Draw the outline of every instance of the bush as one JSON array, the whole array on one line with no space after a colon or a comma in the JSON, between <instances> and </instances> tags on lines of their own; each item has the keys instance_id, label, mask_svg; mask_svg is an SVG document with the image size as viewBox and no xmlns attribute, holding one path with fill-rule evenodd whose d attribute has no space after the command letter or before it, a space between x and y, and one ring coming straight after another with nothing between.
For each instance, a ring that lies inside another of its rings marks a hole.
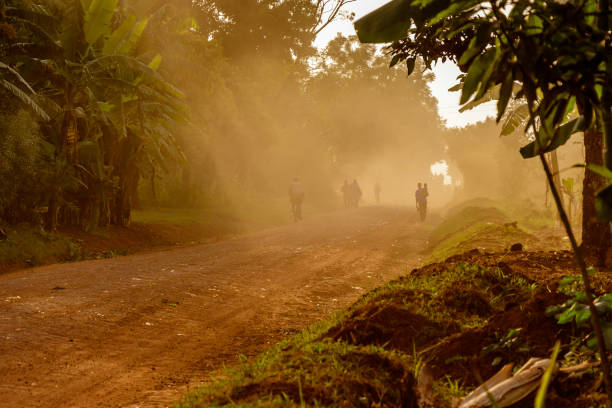
<instances>
[{"instance_id":1,"label":"bush","mask_svg":"<svg viewBox=\"0 0 612 408\"><path fill-rule=\"evenodd\" d=\"M40 143L38 126L32 117L28 112L22 110L12 114L0 114L0 220L10 223L17 223L22 221L39 222L39 217L36 210L44 198L45 184L40 182L44 167L40 155Z\"/></svg>"}]
</instances>

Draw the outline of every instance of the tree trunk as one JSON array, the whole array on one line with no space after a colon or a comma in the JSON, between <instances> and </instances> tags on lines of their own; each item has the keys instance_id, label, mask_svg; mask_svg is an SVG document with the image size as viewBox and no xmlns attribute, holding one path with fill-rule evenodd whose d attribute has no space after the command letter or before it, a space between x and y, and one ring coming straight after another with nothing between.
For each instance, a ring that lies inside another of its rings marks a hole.
<instances>
[{"instance_id":1,"label":"tree trunk","mask_svg":"<svg viewBox=\"0 0 612 408\"><path fill-rule=\"evenodd\" d=\"M599 222L597 219L597 215L595 207L595 197L598 191L607 185L605 178L585 168L585 175L583 183L583 187L582 248L583 254L589 261L594 263L598 266L605 266L608 249L610 249L612 242L609 223ZM586 164L592 164L603 165L603 135L596 130L589 130L584 133L585 159Z\"/></svg>"},{"instance_id":2,"label":"tree trunk","mask_svg":"<svg viewBox=\"0 0 612 408\"><path fill-rule=\"evenodd\" d=\"M561 194L561 199L563 204L565 204L564 201L562 191L563 193L563 188L560 175L559 168L557 152L556 150L549 153L551 172L552 170L555 187Z\"/></svg>"},{"instance_id":3,"label":"tree trunk","mask_svg":"<svg viewBox=\"0 0 612 408\"><path fill-rule=\"evenodd\" d=\"M55 231L57 227L57 215L58 209L56 195L54 192L48 204L48 208L46 216L46 229L51 232Z\"/></svg>"}]
</instances>

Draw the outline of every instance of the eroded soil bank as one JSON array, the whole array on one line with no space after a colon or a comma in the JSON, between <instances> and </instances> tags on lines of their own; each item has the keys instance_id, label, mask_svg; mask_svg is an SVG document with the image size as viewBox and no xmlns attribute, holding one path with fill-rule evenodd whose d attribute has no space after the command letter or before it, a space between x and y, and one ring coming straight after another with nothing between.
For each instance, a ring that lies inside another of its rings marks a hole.
<instances>
[{"instance_id":1,"label":"eroded soil bank","mask_svg":"<svg viewBox=\"0 0 612 408\"><path fill-rule=\"evenodd\" d=\"M185 397L179 406L185 408L242 404L250 406L294 406L304 403L308 406L347 406L446 408L454 407L459 399L509 363L519 367L532 357L548 358L556 341L561 343L560 363L564 368L597 361L595 353L587 347L589 334L588 324L581 328L571 324L560 325L547 308L565 303L568 298L567 290L559 289L560 278L577 274L571 253L567 251L508 251L488 253L476 249L440 262L407 272L400 277L367 293L343 312L297 335L253 360L225 373L224 377ZM600 406L603 401L601 378L596 370L586 369L577 374L559 374L549 388L547 395L548 404L557 408L584 408ZM611 290L612 280L604 270L593 277L593 285L598 296ZM511 407L525 408L533 406L533 393Z\"/></svg>"}]
</instances>

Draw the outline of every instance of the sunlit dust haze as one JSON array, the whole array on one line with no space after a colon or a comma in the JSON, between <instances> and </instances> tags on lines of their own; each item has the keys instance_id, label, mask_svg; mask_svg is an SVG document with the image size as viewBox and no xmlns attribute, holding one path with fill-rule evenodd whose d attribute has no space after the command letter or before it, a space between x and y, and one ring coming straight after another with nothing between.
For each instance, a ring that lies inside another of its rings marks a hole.
<instances>
[{"instance_id":1,"label":"sunlit dust haze","mask_svg":"<svg viewBox=\"0 0 612 408\"><path fill-rule=\"evenodd\" d=\"M364 193L360 205L375 205L375 185L379 185L382 205L403 205L413 208L417 183L427 183L432 209L460 199L480 196L531 197L545 194L544 179L536 166L512 164L521 160L518 150L525 138L517 134L499 138L499 127L489 117L490 109L480 106L475 113L478 118L460 128L449 127L447 112L457 114L456 93L442 102L434 84L443 77L446 88L455 84L457 72L452 67L442 76L418 63L413 75L407 76L405 66L389 67L389 56L373 45L363 45L343 27L352 27L349 14L359 17L386 1L359 1L348 3L329 25L318 13L314 0L307 8L288 2L239 2L228 0L205 2L177 1L159 11L163 1L130 0L124 4L137 15L155 15L162 32L146 31L139 46L141 55L161 49L160 73L185 93L190 118L176 130L178 152L161 150L164 158L178 162L180 171L169 171L156 163L143 170L138 186L140 205L216 207L237 215L282 221L289 218L288 186L295 177L305 186L305 214L342 209L341 185L356 179ZM188 21L188 27L169 42L167 35L172 21ZM526 188L526 180L534 181Z\"/></svg>"},{"instance_id":2,"label":"sunlit dust haze","mask_svg":"<svg viewBox=\"0 0 612 408\"><path fill-rule=\"evenodd\" d=\"M452 177L448 173L449 169L448 165L444 159L440 161L435 163L430 166L431 173L435 176L443 176L443 184L447 186L452 184Z\"/></svg>"}]
</instances>

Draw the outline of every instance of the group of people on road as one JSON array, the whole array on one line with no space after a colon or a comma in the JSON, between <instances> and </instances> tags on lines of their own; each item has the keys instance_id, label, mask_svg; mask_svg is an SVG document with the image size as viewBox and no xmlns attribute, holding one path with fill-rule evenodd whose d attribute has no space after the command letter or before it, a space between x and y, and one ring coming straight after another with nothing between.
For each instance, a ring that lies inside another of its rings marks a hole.
<instances>
[{"instance_id":1,"label":"group of people on road","mask_svg":"<svg viewBox=\"0 0 612 408\"><path fill-rule=\"evenodd\" d=\"M341 190L343 196L345 208L356 208L359 206L359 202L363 194L361 189L356 179L355 178L351 184L346 179L342 185Z\"/></svg>"},{"instance_id":2,"label":"group of people on road","mask_svg":"<svg viewBox=\"0 0 612 408\"><path fill-rule=\"evenodd\" d=\"M298 178L294 178L289 188L289 195L293 216L296 222L302 220L302 215L301 208L305 194L304 187ZM358 182L355 178L351 184L346 179L341 187L345 208L357 208L363 194ZM421 220L425 220L427 209L427 199L429 195L427 183L418 183L416 193L415 191L416 210ZM374 192L377 204L380 203L381 186L377 181L374 187Z\"/></svg>"}]
</instances>

